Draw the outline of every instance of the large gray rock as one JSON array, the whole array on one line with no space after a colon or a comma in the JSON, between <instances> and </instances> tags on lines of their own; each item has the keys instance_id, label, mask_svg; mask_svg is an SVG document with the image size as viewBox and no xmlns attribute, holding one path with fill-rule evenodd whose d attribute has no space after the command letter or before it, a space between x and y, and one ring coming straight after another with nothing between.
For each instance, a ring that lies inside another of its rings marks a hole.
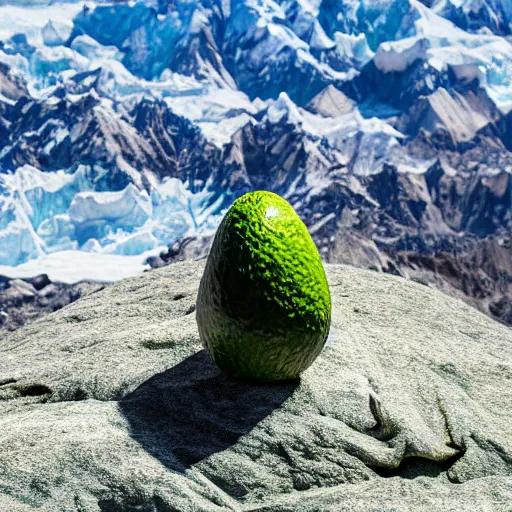
<instances>
[{"instance_id":1,"label":"large gray rock","mask_svg":"<svg viewBox=\"0 0 512 512\"><path fill-rule=\"evenodd\" d=\"M276 385L253 385L226 379L212 364L200 344L195 321L194 305L203 263L178 263L110 286L3 338L0 342L0 511L188 511L227 510L246 511L509 511L512 500L512 331L462 303L418 284L388 275L341 266L326 266L333 299L333 322L328 344L319 358L299 381Z\"/></svg>"}]
</instances>

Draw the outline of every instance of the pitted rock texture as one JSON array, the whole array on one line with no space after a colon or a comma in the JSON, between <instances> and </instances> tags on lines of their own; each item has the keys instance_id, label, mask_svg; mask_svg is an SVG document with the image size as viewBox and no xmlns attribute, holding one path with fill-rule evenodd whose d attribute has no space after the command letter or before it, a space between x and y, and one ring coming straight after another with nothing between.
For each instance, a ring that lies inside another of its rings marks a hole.
<instances>
[{"instance_id":1,"label":"pitted rock texture","mask_svg":"<svg viewBox=\"0 0 512 512\"><path fill-rule=\"evenodd\" d=\"M143 274L101 290L4 337L0 343L0 510L81 511L432 511L506 511L512 502L512 331L461 302L419 284L395 277L333 264L325 266L333 301L331 333L325 350L299 380L278 384L255 385L228 379L218 371L200 345L193 309L204 262L184 262Z\"/></svg>"}]
</instances>

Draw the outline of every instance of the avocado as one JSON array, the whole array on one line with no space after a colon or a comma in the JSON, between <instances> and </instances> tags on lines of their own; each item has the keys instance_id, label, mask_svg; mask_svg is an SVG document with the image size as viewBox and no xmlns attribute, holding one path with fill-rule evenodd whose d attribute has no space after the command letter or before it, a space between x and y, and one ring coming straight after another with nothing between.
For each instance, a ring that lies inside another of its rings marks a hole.
<instances>
[{"instance_id":1,"label":"avocado","mask_svg":"<svg viewBox=\"0 0 512 512\"><path fill-rule=\"evenodd\" d=\"M329 331L331 315L331 304L329 288L319 253L306 227L290 204L278 195L264 190L246 193L233 203L219 226L209 254L197 297L196 316L201 341L208 350L217 366L226 374L234 377L259 381L275 381L296 378L311 365L323 348Z\"/></svg>"}]
</instances>

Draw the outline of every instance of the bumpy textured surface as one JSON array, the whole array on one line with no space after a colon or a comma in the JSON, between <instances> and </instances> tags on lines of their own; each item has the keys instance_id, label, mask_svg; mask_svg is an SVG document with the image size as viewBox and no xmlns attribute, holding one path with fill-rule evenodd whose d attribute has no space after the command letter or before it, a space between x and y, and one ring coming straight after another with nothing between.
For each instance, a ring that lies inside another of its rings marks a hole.
<instances>
[{"instance_id":1,"label":"bumpy textured surface","mask_svg":"<svg viewBox=\"0 0 512 512\"><path fill-rule=\"evenodd\" d=\"M304 224L287 201L275 194L263 191L249 192L235 201L224 218L216 234L201 283L197 301L197 320L201 339L216 363L226 374L238 377L267 381L297 378L316 358L324 346L329 330L331 315L331 303L328 285L319 253Z\"/></svg>"},{"instance_id":2,"label":"bumpy textured surface","mask_svg":"<svg viewBox=\"0 0 512 512\"><path fill-rule=\"evenodd\" d=\"M113 285L0 339L0 512L54 512L231 512L509 512L512 501L512 330L493 321L468 306L422 285L391 276L342 266L325 265L332 296L332 328L327 345L313 365L297 381L255 385L226 377L213 365L199 339L193 308L204 264L179 263Z\"/></svg>"}]
</instances>

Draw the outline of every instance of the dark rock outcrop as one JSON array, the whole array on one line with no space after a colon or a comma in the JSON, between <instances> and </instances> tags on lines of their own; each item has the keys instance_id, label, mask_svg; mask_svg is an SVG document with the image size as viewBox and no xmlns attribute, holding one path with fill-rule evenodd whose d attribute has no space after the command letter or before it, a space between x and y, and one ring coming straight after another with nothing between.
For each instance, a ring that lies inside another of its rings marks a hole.
<instances>
[{"instance_id":1,"label":"dark rock outcrop","mask_svg":"<svg viewBox=\"0 0 512 512\"><path fill-rule=\"evenodd\" d=\"M85 282L72 285L51 282L47 275L43 274L32 278L24 279L11 279L0 275L0 333L7 331L13 331L69 304L80 298L105 288L104 284L89 283Z\"/></svg>"}]
</instances>

